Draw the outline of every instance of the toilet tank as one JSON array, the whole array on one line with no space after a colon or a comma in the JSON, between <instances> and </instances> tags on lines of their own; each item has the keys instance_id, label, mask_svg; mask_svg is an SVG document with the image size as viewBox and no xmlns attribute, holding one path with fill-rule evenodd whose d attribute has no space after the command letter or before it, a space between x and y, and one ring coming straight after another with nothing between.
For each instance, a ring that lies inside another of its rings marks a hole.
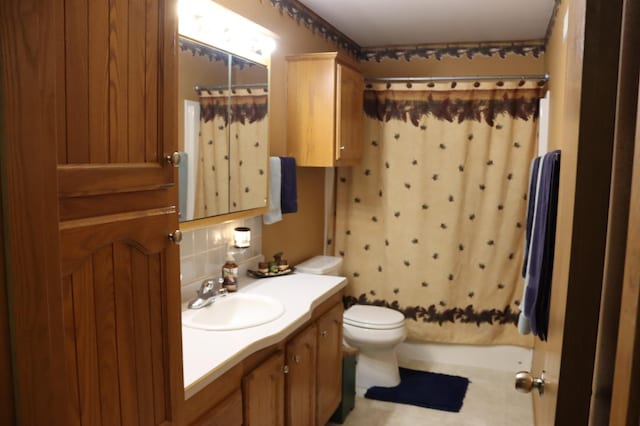
<instances>
[{"instance_id":1,"label":"toilet tank","mask_svg":"<svg viewBox=\"0 0 640 426\"><path fill-rule=\"evenodd\" d=\"M299 272L320 275L331 275L336 276L340 275L340 269L342 262L342 257L332 256L315 256L295 266L295 270Z\"/></svg>"}]
</instances>

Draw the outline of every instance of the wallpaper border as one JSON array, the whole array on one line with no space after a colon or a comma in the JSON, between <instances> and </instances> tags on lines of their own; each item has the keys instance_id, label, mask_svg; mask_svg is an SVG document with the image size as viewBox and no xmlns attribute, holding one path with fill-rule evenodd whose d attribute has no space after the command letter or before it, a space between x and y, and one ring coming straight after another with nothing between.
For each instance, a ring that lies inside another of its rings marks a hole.
<instances>
[{"instance_id":1,"label":"wallpaper border","mask_svg":"<svg viewBox=\"0 0 640 426\"><path fill-rule=\"evenodd\" d=\"M325 39L335 42L338 47L342 48L361 61L369 61L374 60L379 62L383 59L402 59L409 61L415 57L427 59L432 58L439 60L446 57L456 58L465 57L483 56L504 58L509 55L515 55L524 56L531 55L537 58L544 53L561 0L555 0L554 10L544 40L511 42L481 43L472 43L429 44L413 46L396 46L363 48L310 9L297 0L270 0L271 5L279 10L281 14L285 14L314 33L322 35Z\"/></svg>"}]
</instances>

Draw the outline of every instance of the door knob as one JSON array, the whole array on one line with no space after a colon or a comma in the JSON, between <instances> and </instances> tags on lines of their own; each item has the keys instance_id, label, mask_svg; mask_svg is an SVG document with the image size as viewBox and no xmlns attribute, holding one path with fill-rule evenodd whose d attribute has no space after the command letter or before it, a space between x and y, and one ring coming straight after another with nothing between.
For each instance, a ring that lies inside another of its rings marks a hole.
<instances>
[{"instance_id":1,"label":"door knob","mask_svg":"<svg viewBox=\"0 0 640 426\"><path fill-rule=\"evenodd\" d=\"M534 377L530 372L526 371L518 371L515 376L515 389L520 392L527 393L531 392L533 388L537 389L541 396L544 392L544 370L539 377Z\"/></svg>"},{"instance_id":2,"label":"door knob","mask_svg":"<svg viewBox=\"0 0 640 426\"><path fill-rule=\"evenodd\" d=\"M180 154L177 152L172 152L174 153L165 156L165 159L167 162L175 167L178 167L180 163L181 159Z\"/></svg>"},{"instance_id":3,"label":"door knob","mask_svg":"<svg viewBox=\"0 0 640 426\"><path fill-rule=\"evenodd\" d=\"M169 240L175 244L180 244L180 243L182 240L182 232L179 230L177 230L173 232L168 234L168 236Z\"/></svg>"}]
</instances>

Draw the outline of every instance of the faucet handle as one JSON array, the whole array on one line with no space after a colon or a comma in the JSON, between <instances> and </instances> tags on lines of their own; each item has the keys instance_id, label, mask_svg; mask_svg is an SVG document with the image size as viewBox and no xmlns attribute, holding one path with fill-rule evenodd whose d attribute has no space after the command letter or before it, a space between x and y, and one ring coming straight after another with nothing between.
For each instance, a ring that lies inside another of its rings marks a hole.
<instances>
[{"instance_id":1,"label":"faucet handle","mask_svg":"<svg viewBox=\"0 0 640 426\"><path fill-rule=\"evenodd\" d=\"M200 288L197 293L199 297L209 297L215 294L215 286L216 282L212 279L208 279L203 281Z\"/></svg>"}]
</instances>

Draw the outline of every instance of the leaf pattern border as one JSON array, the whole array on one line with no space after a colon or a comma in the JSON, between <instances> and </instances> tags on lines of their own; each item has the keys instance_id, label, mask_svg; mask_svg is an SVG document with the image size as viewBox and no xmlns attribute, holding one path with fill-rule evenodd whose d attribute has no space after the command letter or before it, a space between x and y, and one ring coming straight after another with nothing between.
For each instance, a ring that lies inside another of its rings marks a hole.
<instances>
[{"instance_id":1,"label":"leaf pattern border","mask_svg":"<svg viewBox=\"0 0 640 426\"><path fill-rule=\"evenodd\" d=\"M370 299L363 293L359 297L347 296L343 297L343 302L345 309L357 304L386 307L400 312L404 314L405 318L426 323L436 323L441 326L446 323L456 323L471 324L475 323L478 327L483 324L494 325L510 325L517 326L519 313L508 304L503 310L495 308L490 309L476 310L472 304L465 307L456 307L440 310L433 304L428 307L418 306L420 305L402 307L398 301L396 300L390 302L383 299Z\"/></svg>"}]
</instances>

